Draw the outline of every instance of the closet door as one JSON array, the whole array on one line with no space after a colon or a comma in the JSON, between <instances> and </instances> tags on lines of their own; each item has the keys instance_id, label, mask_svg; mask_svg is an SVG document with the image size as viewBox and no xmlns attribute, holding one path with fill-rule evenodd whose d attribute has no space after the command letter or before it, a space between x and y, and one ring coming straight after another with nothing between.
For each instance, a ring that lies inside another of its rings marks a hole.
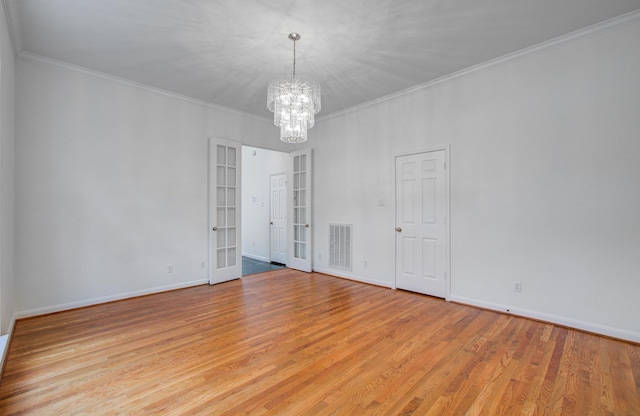
<instances>
[{"instance_id":1,"label":"closet door","mask_svg":"<svg viewBox=\"0 0 640 416\"><path fill-rule=\"evenodd\" d=\"M445 149L429 152L396 157L396 287L425 294L444 298L448 297L447 286L448 232L447 217L449 199Z\"/></svg>"}]
</instances>

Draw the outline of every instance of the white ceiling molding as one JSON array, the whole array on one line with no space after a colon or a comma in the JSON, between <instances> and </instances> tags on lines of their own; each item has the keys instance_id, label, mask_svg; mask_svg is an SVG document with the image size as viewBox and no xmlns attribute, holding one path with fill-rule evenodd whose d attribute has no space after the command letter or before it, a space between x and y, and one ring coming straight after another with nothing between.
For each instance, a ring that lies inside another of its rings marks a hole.
<instances>
[{"instance_id":1,"label":"white ceiling molding","mask_svg":"<svg viewBox=\"0 0 640 416\"><path fill-rule=\"evenodd\" d=\"M25 61L41 65L52 66L68 71L80 73L125 85L130 86L172 98L203 106L209 108L215 109L247 117L264 121L272 122L272 118L264 117L254 114L245 112L232 108L201 100L152 86L133 81L79 66L34 54L23 51L19 53L17 57Z\"/></svg>"},{"instance_id":2,"label":"white ceiling molding","mask_svg":"<svg viewBox=\"0 0 640 416\"><path fill-rule=\"evenodd\" d=\"M320 83L323 94L322 112L317 115L318 121L334 114L431 85L475 69L531 52L541 45L583 36L590 30L603 30L599 24L616 18L633 20L640 7L640 0L486 0L482 2L425 0L328 0L321 2L293 2L287 0L192 0L188 2L149 0L4 0L12 42L17 53L37 55L156 89L264 118L272 118L266 107L266 92L269 79L289 71L290 55L289 33L295 31L303 35L298 50L299 73Z\"/></svg>"},{"instance_id":3,"label":"white ceiling molding","mask_svg":"<svg viewBox=\"0 0 640 416\"><path fill-rule=\"evenodd\" d=\"M22 50L22 33L20 21L19 0L3 0L3 4L5 11L9 32L10 39L13 47L14 53L17 56Z\"/></svg>"},{"instance_id":4,"label":"white ceiling molding","mask_svg":"<svg viewBox=\"0 0 640 416\"><path fill-rule=\"evenodd\" d=\"M349 108L316 118L317 122L339 116L380 103L436 86L436 85L469 75L496 65L515 60L562 46L594 36L600 35L613 30L617 30L632 24L640 22L640 9L615 18L558 37L508 54L473 66L428 82L369 101Z\"/></svg>"}]
</instances>

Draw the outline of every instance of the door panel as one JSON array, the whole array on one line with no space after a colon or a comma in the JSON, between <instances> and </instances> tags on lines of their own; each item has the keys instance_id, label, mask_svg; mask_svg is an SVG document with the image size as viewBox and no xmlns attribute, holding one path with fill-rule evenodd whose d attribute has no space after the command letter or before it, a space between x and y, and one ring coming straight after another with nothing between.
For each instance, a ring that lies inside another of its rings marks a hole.
<instances>
[{"instance_id":1,"label":"door panel","mask_svg":"<svg viewBox=\"0 0 640 416\"><path fill-rule=\"evenodd\" d=\"M287 225L286 221L287 215L287 173L275 174L270 176L270 239L270 261L278 263L287 264Z\"/></svg>"},{"instance_id":2,"label":"door panel","mask_svg":"<svg viewBox=\"0 0 640 416\"><path fill-rule=\"evenodd\" d=\"M438 240L426 238L422 240L422 247L423 277L428 278L437 278L436 271L436 258L437 246Z\"/></svg>"},{"instance_id":3,"label":"door panel","mask_svg":"<svg viewBox=\"0 0 640 416\"><path fill-rule=\"evenodd\" d=\"M398 288L440 297L448 297L446 278L448 251L448 227L446 221L446 215L448 211L448 185L445 166L445 150L439 150L433 152L404 156L396 158L396 224L396 284Z\"/></svg>"},{"instance_id":4,"label":"door panel","mask_svg":"<svg viewBox=\"0 0 640 416\"><path fill-rule=\"evenodd\" d=\"M423 212L422 217L425 224L436 224L436 196L437 184L435 179L426 179L422 181L422 208Z\"/></svg>"},{"instance_id":5,"label":"door panel","mask_svg":"<svg viewBox=\"0 0 640 416\"><path fill-rule=\"evenodd\" d=\"M415 276L415 260L416 239L412 237L402 237L402 248L403 252L402 257L402 271L405 276Z\"/></svg>"},{"instance_id":6,"label":"door panel","mask_svg":"<svg viewBox=\"0 0 640 416\"><path fill-rule=\"evenodd\" d=\"M312 169L312 153L310 148L306 150L293 152L290 154L291 166L290 170L292 177L292 186L289 186L289 209L288 234L289 236L288 267L308 272L312 271L312 238L311 215L311 199L312 191L311 187Z\"/></svg>"},{"instance_id":7,"label":"door panel","mask_svg":"<svg viewBox=\"0 0 640 416\"><path fill-rule=\"evenodd\" d=\"M210 263L209 283L213 284L240 278L242 273L240 230L240 185L241 159L240 144L219 139L210 139L209 148L209 231Z\"/></svg>"}]
</instances>

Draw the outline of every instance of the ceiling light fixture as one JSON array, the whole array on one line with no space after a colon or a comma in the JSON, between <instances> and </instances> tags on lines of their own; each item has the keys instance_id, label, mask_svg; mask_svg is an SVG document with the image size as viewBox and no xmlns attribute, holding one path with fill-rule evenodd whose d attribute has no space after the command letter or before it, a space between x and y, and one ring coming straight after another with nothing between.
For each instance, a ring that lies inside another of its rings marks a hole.
<instances>
[{"instance_id":1,"label":"ceiling light fixture","mask_svg":"<svg viewBox=\"0 0 640 416\"><path fill-rule=\"evenodd\" d=\"M291 143L300 143L307 141L307 129L314 126L314 115L321 110L321 96L320 85L300 76L296 76L296 63L295 46L300 37L298 33L291 33L287 37L293 41L293 72L291 76L284 76L271 80L268 87L267 108L274 113L274 124L281 129L280 139L284 142Z\"/></svg>"}]
</instances>

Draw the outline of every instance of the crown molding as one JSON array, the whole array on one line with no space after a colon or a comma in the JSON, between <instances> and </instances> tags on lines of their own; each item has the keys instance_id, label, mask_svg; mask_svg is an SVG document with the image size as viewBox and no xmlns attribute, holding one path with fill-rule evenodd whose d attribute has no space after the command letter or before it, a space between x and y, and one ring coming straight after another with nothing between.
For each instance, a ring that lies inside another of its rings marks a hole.
<instances>
[{"instance_id":1,"label":"crown molding","mask_svg":"<svg viewBox=\"0 0 640 416\"><path fill-rule=\"evenodd\" d=\"M597 36L640 22L640 9L602 22L601 22L526 48L484 62L409 88L399 91L332 113L315 118L319 122L365 108L400 97L424 90L449 81L466 76L497 65L526 57L545 51L557 48L592 37Z\"/></svg>"},{"instance_id":2,"label":"crown molding","mask_svg":"<svg viewBox=\"0 0 640 416\"><path fill-rule=\"evenodd\" d=\"M35 54L27 52L19 52L18 59L28 62L48 66L52 66L73 72L80 73L140 89L183 101L226 112L262 121L271 122L270 118L260 116L217 104L184 95L145 84L87 68Z\"/></svg>"},{"instance_id":3,"label":"crown molding","mask_svg":"<svg viewBox=\"0 0 640 416\"><path fill-rule=\"evenodd\" d=\"M552 39L484 62L409 88L399 91L332 113L316 117L316 122L320 122L400 97L414 93L494 66L579 41L640 22L640 9ZM56 66L65 69L83 73L164 95L185 101L263 121L271 121L270 118L256 115L166 90L83 67L56 60L32 53L22 51L22 39L20 25L20 0L3 0L11 41L17 57L29 61Z\"/></svg>"},{"instance_id":4,"label":"crown molding","mask_svg":"<svg viewBox=\"0 0 640 416\"><path fill-rule=\"evenodd\" d=\"M20 8L18 0L3 0L3 4L5 12L9 34L14 53L17 56L22 50L21 20L20 19Z\"/></svg>"}]
</instances>

